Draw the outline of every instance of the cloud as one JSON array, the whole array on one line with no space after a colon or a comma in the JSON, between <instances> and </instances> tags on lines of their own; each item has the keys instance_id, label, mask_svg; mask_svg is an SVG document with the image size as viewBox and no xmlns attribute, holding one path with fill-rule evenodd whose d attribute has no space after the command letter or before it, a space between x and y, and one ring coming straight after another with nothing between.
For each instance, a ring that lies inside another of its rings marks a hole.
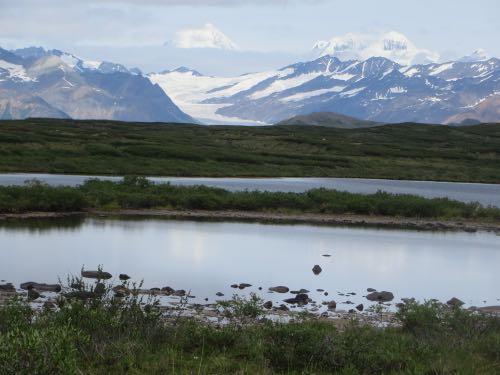
<instances>
[{"instance_id":1,"label":"cloud","mask_svg":"<svg viewBox=\"0 0 500 375\"><path fill-rule=\"evenodd\" d=\"M427 63L439 61L439 54L429 50L419 48L403 34L395 31L385 32L380 34L376 33L367 34L361 33L350 33L340 36L333 37L329 40L316 42L312 50L320 56L329 55L335 56L342 60L364 60L370 57L384 57L405 65L420 63Z\"/></svg>"},{"instance_id":2,"label":"cloud","mask_svg":"<svg viewBox=\"0 0 500 375\"><path fill-rule=\"evenodd\" d=\"M141 5L170 6L194 6L207 7L211 6L224 7L253 6L276 6L285 7L290 5L305 4L311 4L311 5L323 3L326 1L324 0L139 0L92 0L88 2L103 4L101 3L106 3Z\"/></svg>"},{"instance_id":3,"label":"cloud","mask_svg":"<svg viewBox=\"0 0 500 375\"><path fill-rule=\"evenodd\" d=\"M200 28L188 29L182 30L177 32L173 41L173 45L178 48L190 49L195 48L208 48L228 50L234 50L238 49L237 45L227 36L215 27L213 24L207 23L206 25Z\"/></svg>"}]
</instances>

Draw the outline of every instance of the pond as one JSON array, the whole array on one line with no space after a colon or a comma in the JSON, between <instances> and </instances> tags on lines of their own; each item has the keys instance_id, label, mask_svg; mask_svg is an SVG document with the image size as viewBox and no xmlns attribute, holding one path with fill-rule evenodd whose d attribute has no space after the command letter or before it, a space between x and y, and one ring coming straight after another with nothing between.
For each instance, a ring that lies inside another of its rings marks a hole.
<instances>
[{"instance_id":1,"label":"pond","mask_svg":"<svg viewBox=\"0 0 500 375\"><path fill-rule=\"evenodd\" d=\"M456 296L469 305L480 306L497 304L500 297L500 274L497 269L500 262L500 237L493 233L438 232L354 227L335 227L304 225L282 225L253 223L184 221L153 218L87 218L26 220L0 223L0 279L17 284L26 281L56 283L59 277L64 281L68 274L79 274L81 268L94 269L99 265L116 277L120 273L128 273L135 281L143 279L146 288L170 286L176 289L190 290L198 302L216 299L215 292L223 292L227 298L237 291L244 296L256 291L266 300L280 301L292 296L266 293L270 286L284 285L292 289L309 289L311 298L318 302L336 300L340 309L352 308L344 302L367 303L365 297L367 288L394 292L396 302L405 297L414 297L419 300L435 298L443 302ZM242 291L233 289L229 285L244 282L253 286ZM313 274L312 269L317 263L323 270L318 276ZM326 296L316 289L323 289L330 294ZM339 295L353 292L357 294L347 296Z\"/></svg>"}]
</instances>

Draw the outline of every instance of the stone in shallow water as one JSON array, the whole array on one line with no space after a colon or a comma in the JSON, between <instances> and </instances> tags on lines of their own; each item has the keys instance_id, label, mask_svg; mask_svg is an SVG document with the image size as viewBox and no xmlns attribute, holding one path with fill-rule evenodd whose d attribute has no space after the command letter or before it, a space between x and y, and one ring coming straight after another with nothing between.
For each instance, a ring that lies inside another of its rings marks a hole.
<instances>
[{"instance_id":1,"label":"stone in shallow water","mask_svg":"<svg viewBox=\"0 0 500 375\"><path fill-rule=\"evenodd\" d=\"M281 304L277 309L278 310L285 311L289 311L289 309L285 304Z\"/></svg>"},{"instance_id":2,"label":"stone in shallow water","mask_svg":"<svg viewBox=\"0 0 500 375\"><path fill-rule=\"evenodd\" d=\"M81 272L81 276L85 278L100 279L105 280L110 279L113 277L112 276L109 272L101 271L86 271L82 270Z\"/></svg>"},{"instance_id":3,"label":"stone in shallow water","mask_svg":"<svg viewBox=\"0 0 500 375\"><path fill-rule=\"evenodd\" d=\"M385 291L380 291L382 292L373 292L367 295L366 298L371 301L384 302L393 301L394 297L393 293Z\"/></svg>"},{"instance_id":4,"label":"stone in shallow water","mask_svg":"<svg viewBox=\"0 0 500 375\"><path fill-rule=\"evenodd\" d=\"M225 295L221 292L217 292L216 295L216 296L221 297Z\"/></svg>"},{"instance_id":5,"label":"stone in shallow water","mask_svg":"<svg viewBox=\"0 0 500 375\"><path fill-rule=\"evenodd\" d=\"M363 304L360 304L356 306L356 309L361 312L361 310L362 312L364 308Z\"/></svg>"},{"instance_id":6,"label":"stone in shallow water","mask_svg":"<svg viewBox=\"0 0 500 375\"><path fill-rule=\"evenodd\" d=\"M39 283L30 281L28 282L23 283L19 286L24 290L28 290L33 288L38 290L41 291L56 292L60 292L62 287L58 284L49 284Z\"/></svg>"},{"instance_id":7,"label":"stone in shallow water","mask_svg":"<svg viewBox=\"0 0 500 375\"><path fill-rule=\"evenodd\" d=\"M173 287L166 286L166 287L161 288L162 293L163 291L166 295L170 295L174 293L175 293L175 289L171 288Z\"/></svg>"},{"instance_id":8,"label":"stone in shallow water","mask_svg":"<svg viewBox=\"0 0 500 375\"><path fill-rule=\"evenodd\" d=\"M268 301L264 303L263 306L263 307L267 309L271 309L273 305L272 301Z\"/></svg>"},{"instance_id":9,"label":"stone in shallow water","mask_svg":"<svg viewBox=\"0 0 500 375\"><path fill-rule=\"evenodd\" d=\"M115 294L115 298L116 297L122 298L131 293L131 291L127 288L121 285L119 285L114 287L113 287L112 291L113 290Z\"/></svg>"},{"instance_id":10,"label":"stone in shallow water","mask_svg":"<svg viewBox=\"0 0 500 375\"><path fill-rule=\"evenodd\" d=\"M40 297L40 293L34 289L33 288L29 288L31 289L28 289L28 299L31 300L35 300Z\"/></svg>"},{"instance_id":11,"label":"stone in shallow water","mask_svg":"<svg viewBox=\"0 0 500 375\"><path fill-rule=\"evenodd\" d=\"M8 283L6 284L1 284L0 287L0 292L7 292L12 293L16 292L16 290L12 283Z\"/></svg>"},{"instance_id":12,"label":"stone in shallow water","mask_svg":"<svg viewBox=\"0 0 500 375\"><path fill-rule=\"evenodd\" d=\"M129 280L130 278L130 276L126 274L119 274L119 279L123 281Z\"/></svg>"},{"instance_id":13,"label":"stone in shallow water","mask_svg":"<svg viewBox=\"0 0 500 375\"><path fill-rule=\"evenodd\" d=\"M301 290L296 291L298 290L290 291L291 294L305 294L310 293L310 291L306 289L299 289Z\"/></svg>"},{"instance_id":14,"label":"stone in shallow water","mask_svg":"<svg viewBox=\"0 0 500 375\"><path fill-rule=\"evenodd\" d=\"M319 275L322 271L322 269L319 265L315 265L312 269L312 271L315 275Z\"/></svg>"},{"instance_id":15,"label":"stone in shallow water","mask_svg":"<svg viewBox=\"0 0 500 375\"><path fill-rule=\"evenodd\" d=\"M327 302L327 306L329 310L335 310L337 306L336 302L334 301L329 301L331 302Z\"/></svg>"},{"instance_id":16,"label":"stone in shallow water","mask_svg":"<svg viewBox=\"0 0 500 375\"><path fill-rule=\"evenodd\" d=\"M285 293L289 292L289 288L285 286L276 286L274 287L270 287L269 290L274 292L281 293Z\"/></svg>"}]
</instances>

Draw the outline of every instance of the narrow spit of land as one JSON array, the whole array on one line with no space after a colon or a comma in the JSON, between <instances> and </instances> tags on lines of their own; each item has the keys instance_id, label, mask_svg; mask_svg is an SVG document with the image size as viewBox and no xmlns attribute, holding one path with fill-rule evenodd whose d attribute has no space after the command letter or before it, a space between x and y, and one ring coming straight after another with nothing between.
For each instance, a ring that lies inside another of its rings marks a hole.
<instances>
[{"instance_id":1,"label":"narrow spit of land","mask_svg":"<svg viewBox=\"0 0 500 375\"><path fill-rule=\"evenodd\" d=\"M430 199L411 195L397 195L381 192L369 195L357 194L324 189L315 189L302 193L243 191L232 192L222 189L203 186L178 186L167 184L155 184L143 177L126 177L120 182L89 180L82 185L75 187L50 186L34 181L23 186L0 186L0 218L19 217L43 217L73 213L114 214L233 220L250 220L274 222L297 222L319 224L336 224L379 225L425 229L489 230L500 231L500 208L484 207L476 203L467 203L441 198Z\"/></svg>"},{"instance_id":2,"label":"narrow spit of land","mask_svg":"<svg viewBox=\"0 0 500 375\"><path fill-rule=\"evenodd\" d=\"M22 121L0 121L0 172L29 172L104 175L195 176L218 177L346 177L500 183L500 124L495 124L460 127L408 124L390 125L373 128L348 130L309 126L275 126L257 127L122 123L118 122L39 119L30 119Z\"/></svg>"}]
</instances>

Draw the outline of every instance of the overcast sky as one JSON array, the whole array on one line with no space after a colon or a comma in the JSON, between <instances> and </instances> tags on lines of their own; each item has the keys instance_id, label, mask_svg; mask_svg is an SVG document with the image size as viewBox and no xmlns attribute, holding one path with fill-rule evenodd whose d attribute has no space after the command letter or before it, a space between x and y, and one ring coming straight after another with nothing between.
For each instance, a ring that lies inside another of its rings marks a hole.
<instances>
[{"instance_id":1,"label":"overcast sky","mask_svg":"<svg viewBox=\"0 0 500 375\"><path fill-rule=\"evenodd\" d=\"M478 48L483 48L492 56L500 57L500 23L497 18L500 13L500 0L357 0L163 0L0 0L0 46L8 49L33 45L62 49L90 59L105 59L137 66L147 71L173 68L178 65L185 65L214 74L231 74L277 67L305 56L316 42L351 32L378 33L393 30L403 33L419 47L438 52L443 60L468 54ZM213 30L219 31L216 38L233 51L228 59L222 59L213 51L206 56L198 48L185 48L190 46L201 47L207 34L213 35Z\"/></svg>"}]
</instances>

